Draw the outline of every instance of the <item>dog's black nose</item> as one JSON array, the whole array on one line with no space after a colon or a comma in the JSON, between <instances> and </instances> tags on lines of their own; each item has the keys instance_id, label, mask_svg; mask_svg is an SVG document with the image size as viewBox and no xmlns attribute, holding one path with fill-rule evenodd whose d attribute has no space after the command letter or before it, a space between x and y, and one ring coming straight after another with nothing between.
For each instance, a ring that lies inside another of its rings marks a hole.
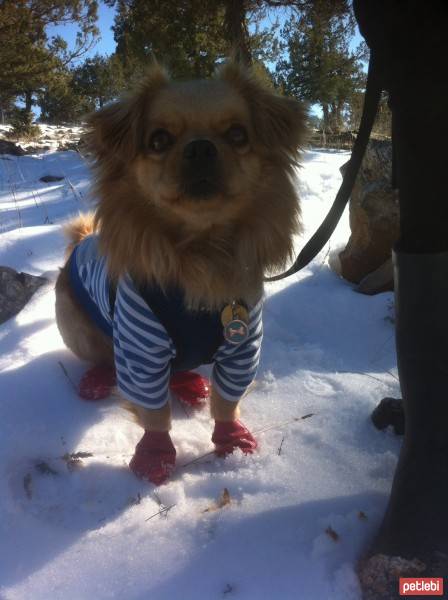
<instances>
[{"instance_id":1,"label":"dog's black nose","mask_svg":"<svg viewBox=\"0 0 448 600\"><path fill-rule=\"evenodd\" d=\"M218 151L215 145L210 141L206 139L198 139L188 143L183 149L182 172L183 183L185 192L191 197L199 197L201 198L213 196L218 190L219 186L219 174Z\"/></svg>"},{"instance_id":2,"label":"dog's black nose","mask_svg":"<svg viewBox=\"0 0 448 600\"><path fill-rule=\"evenodd\" d=\"M210 141L205 139L200 139L189 142L185 147L183 151L183 158L189 161L196 162L209 161L214 159L217 155L217 149L215 145Z\"/></svg>"}]
</instances>

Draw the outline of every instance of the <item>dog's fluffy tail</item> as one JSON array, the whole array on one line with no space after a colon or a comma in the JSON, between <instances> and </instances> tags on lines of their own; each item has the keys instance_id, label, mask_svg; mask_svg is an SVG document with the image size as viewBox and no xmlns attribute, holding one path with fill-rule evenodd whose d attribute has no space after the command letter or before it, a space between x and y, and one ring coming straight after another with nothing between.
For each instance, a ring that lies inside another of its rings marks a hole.
<instances>
[{"instance_id":1,"label":"dog's fluffy tail","mask_svg":"<svg viewBox=\"0 0 448 600\"><path fill-rule=\"evenodd\" d=\"M65 234L69 241L66 251L66 257L70 256L75 247L87 236L91 234L95 231L94 216L94 212L89 212L87 213L81 213L76 217L75 217L65 224L63 228Z\"/></svg>"}]
</instances>

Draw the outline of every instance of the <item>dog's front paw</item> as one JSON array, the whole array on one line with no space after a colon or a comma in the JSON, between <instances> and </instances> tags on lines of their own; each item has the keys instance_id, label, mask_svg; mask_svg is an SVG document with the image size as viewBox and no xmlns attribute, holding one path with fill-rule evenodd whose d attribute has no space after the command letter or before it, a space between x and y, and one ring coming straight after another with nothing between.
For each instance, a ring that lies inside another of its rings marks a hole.
<instances>
[{"instance_id":1,"label":"dog's front paw","mask_svg":"<svg viewBox=\"0 0 448 600\"><path fill-rule=\"evenodd\" d=\"M154 432L146 431L143 437L136 447L135 453L130 462L129 467L137 477L148 481L156 485L160 485L166 481L170 476L174 469L176 456L176 451L168 432Z\"/></svg>"},{"instance_id":2,"label":"dog's front paw","mask_svg":"<svg viewBox=\"0 0 448 600\"><path fill-rule=\"evenodd\" d=\"M102 400L110 396L113 388L116 384L116 375L115 371L112 367L100 366L94 366L84 374L79 385L79 396L85 400L92 401Z\"/></svg>"},{"instance_id":3,"label":"dog's front paw","mask_svg":"<svg viewBox=\"0 0 448 600\"><path fill-rule=\"evenodd\" d=\"M233 452L236 448L240 448L245 454L252 453L257 447L257 442L248 429L239 421L236 420L228 422L220 421L215 421L215 428L212 436L212 440L215 445L215 451L218 456L225 456Z\"/></svg>"},{"instance_id":4,"label":"dog's front paw","mask_svg":"<svg viewBox=\"0 0 448 600\"><path fill-rule=\"evenodd\" d=\"M195 372L189 371L183 371L172 374L170 380L170 389L180 402L194 408L202 408L210 395L210 383L208 379Z\"/></svg>"}]
</instances>

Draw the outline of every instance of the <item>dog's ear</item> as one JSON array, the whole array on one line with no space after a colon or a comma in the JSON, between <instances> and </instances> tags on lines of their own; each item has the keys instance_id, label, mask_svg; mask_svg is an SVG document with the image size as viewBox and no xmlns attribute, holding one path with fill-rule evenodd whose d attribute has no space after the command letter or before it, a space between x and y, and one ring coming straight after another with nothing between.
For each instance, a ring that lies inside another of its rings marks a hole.
<instances>
[{"instance_id":1,"label":"dog's ear","mask_svg":"<svg viewBox=\"0 0 448 600\"><path fill-rule=\"evenodd\" d=\"M236 88L249 105L255 133L260 143L272 151L279 150L294 158L306 139L306 111L303 104L293 99L280 95L268 87L256 76L252 69L245 68L234 61L230 61L221 67L217 74L219 78Z\"/></svg>"},{"instance_id":2,"label":"dog's ear","mask_svg":"<svg viewBox=\"0 0 448 600\"><path fill-rule=\"evenodd\" d=\"M125 96L90 115L87 120L88 131L87 136L87 146L98 160L108 157L113 157L122 161L130 161L143 149L145 128L145 118L152 99L160 89L169 83L168 73L155 61L151 66L145 78L141 81L136 89Z\"/></svg>"}]
</instances>

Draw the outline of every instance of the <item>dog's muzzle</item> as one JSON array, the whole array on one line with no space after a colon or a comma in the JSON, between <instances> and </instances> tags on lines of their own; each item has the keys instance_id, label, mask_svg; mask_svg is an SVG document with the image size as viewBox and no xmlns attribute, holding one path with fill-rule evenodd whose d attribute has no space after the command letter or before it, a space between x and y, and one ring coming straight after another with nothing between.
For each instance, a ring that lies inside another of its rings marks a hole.
<instances>
[{"instance_id":1,"label":"dog's muzzle","mask_svg":"<svg viewBox=\"0 0 448 600\"><path fill-rule=\"evenodd\" d=\"M205 198L215 195L220 189L220 185L218 151L215 145L210 141L206 139L199 139L190 142L186 145L183 151L181 172L184 192L189 196L195 198Z\"/></svg>"}]
</instances>

